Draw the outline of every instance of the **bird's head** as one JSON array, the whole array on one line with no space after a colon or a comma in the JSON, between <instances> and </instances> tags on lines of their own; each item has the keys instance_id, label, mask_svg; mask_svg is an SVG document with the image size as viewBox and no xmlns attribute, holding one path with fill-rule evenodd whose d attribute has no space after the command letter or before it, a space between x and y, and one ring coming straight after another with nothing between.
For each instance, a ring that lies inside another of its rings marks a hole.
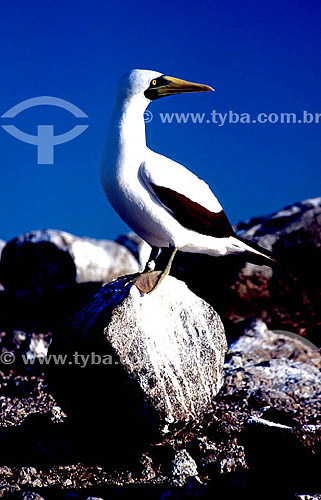
<instances>
[{"instance_id":1,"label":"bird's head","mask_svg":"<svg viewBox=\"0 0 321 500\"><path fill-rule=\"evenodd\" d=\"M211 91L215 90L207 85L193 83L172 77L163 75L163 74L155 71L134 69L123 76L118 83L118 91L123 95L129 98L136 96L143 96L149 101L151 101L166 96L184 93Z\"/></svg>"}]
</instances>

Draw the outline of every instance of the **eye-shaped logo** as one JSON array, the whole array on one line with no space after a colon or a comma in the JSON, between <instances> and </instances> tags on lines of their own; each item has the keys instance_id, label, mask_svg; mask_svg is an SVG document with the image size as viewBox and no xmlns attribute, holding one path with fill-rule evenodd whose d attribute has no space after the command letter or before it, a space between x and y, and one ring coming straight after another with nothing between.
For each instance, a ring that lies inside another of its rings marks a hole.
<instances>
[{"instance_id":1,"label":"eye-shaped logo","mask_svg":"<svg viewBox=\"0 0 321 500\"><path fill-rule=\"evenodd\" d=\"M54 164L54 146L70 141L78 136L88 128L88 125L77 125L67 132L59 135L54 135L54 125L38 125L37 130L37 135L32 135L22 131L13 125L2 125L2 128L14 137L24 142L37 146L38 156L38 164ZM21 112L29 108L42 105L48 105L60 107L68 111L78 118L89 118L81 109L65 100L49 96L41 96L26 100L13 107L1 116L1 118L14 118Z\"/></svg>"}]
</instances>

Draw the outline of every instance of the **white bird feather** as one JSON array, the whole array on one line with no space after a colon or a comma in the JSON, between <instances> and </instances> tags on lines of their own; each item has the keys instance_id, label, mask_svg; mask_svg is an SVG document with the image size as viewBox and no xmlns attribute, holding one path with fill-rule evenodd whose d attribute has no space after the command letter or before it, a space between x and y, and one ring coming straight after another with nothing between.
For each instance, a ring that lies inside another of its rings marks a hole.
<instances>
[{"instance_id":1,"label":"white bird feather","mask_svg":"<svg viewBox=\"0 0 321 500\"><path fill-rule=\"evenodd\" d=\"M219 202L207 184L182 165L151 150L146 146L144 115L144 111L153 99L174 93L213 90L209 87L167 77L158 72L146 70L133 70L122 78L117 86L115 103L101 160L100 177L106 195L115 210L128 225L133 230L153 247L174 247L183 251L208 254L216 256L247 251L269 259L268 252L263 249L255 247L251 242L245 242L236 236Z\"/></svg>"}]
</instances>

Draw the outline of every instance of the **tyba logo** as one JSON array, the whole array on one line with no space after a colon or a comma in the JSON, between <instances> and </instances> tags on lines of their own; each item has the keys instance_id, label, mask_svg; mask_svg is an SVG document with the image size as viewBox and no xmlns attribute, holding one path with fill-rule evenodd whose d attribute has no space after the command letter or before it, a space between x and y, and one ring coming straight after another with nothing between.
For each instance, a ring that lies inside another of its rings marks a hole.
<instances>
[{"instance_id":1,"label":"tyba logo","mask_svg":"<svg viewBox=\"0 0 321 500\"><path fill-rule=\"evenodd\" d=\"M32 135L22 131L13 125L2 125L3 129L16 138L24 142L37 146L38 156L38 164L54 164L54 146L73 140L88 128L88 125L77 125L67 132L59 135L54 135L54 125L38 125L37 130L37 135ZM1 118L14 118L21 112L25 110L36 106L47 105L59 107L68 111L78 118L89 118L84 112L76 106L65 100L49 96L41 96L26 100L18 104L3 114Z\"/></svg>"}]
</instances>

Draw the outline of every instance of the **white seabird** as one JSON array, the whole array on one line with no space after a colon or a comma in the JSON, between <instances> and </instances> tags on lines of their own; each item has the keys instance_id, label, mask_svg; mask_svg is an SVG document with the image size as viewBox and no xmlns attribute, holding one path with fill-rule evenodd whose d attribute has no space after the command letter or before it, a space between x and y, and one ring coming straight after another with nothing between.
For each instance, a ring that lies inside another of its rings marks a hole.
<instances>
[{"instance_id":1,"label":"white seabird","mask_svg":"<svg viewBox=\"0 0 321 500\"><path fill-rule=\"evenodd\" d=\"M259 256L270 264L272 260L268 251L250 242L241 240L235 233L219 202L206 183L182 165L149 149L146 144L144 113L147 107L152 101L161 97L181 93L211 91L212 87L193 83L167 76L155 71L135 69L124 75L119 81L116 92L115 104L101 158L100 177L103 188L108 199L115 210L131 229L153 247L149 262L156 257L159 248L172 248L171 257L161 279L168 273L176 250L219 256L235 253L246 252Z\"/></svg>"}]
</instances>

